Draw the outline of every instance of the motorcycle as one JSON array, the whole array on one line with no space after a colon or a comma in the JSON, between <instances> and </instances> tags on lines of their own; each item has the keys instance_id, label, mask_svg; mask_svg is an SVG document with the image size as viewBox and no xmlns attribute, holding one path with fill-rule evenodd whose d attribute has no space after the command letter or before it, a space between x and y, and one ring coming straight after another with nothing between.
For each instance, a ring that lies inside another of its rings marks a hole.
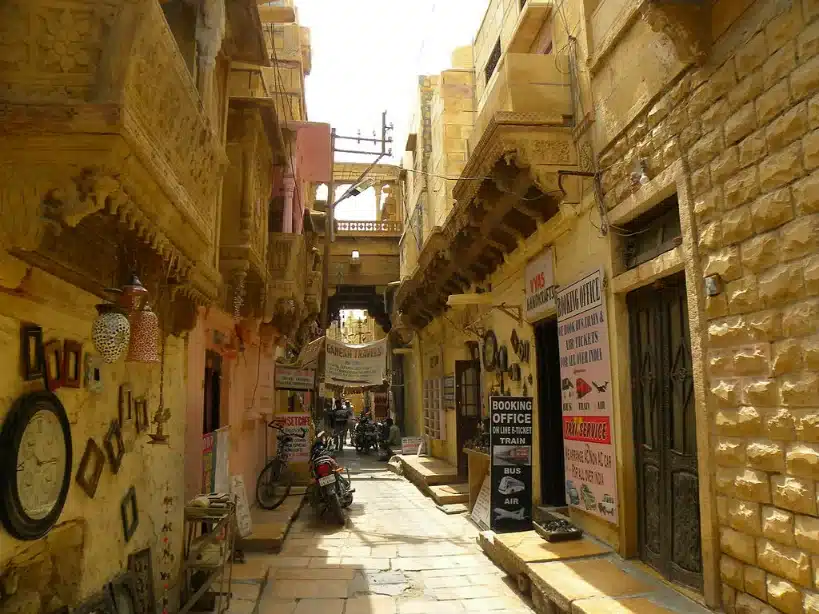
<instances>
[{"instance_id":1,"label":"motorcycle","mask_svg":"<svg viewBox=\"0 0 819 614\"><path fill-rule=\"evenodd\" d=\"M355 489L351 488L349 469L344 476L344 468L340 467L335 460L329 453L327 447L326 434L322 431L317 437L311 449L309 466L313 482L310 487L309 494L311 505L321 514L327 512L336 523L344 525L345 520L343 509L352 505Z\"/></svg>"},{"instance_id":2,"label":"motorcycle","mask_svg":"<svg viewBox=\"0 0 819 614\"><path fill-rule=\"evenodd\" d=\"M370 449L375 449L378 444L378 428L367 416L362 416L356 426L354 435L355 447L357 452L368 453Z\"/></svg>"},{"instance_id":3,"label":"motorcycle","mask_svg":"<svg viewBox=\"0 0 819 614\"><path fill-rule=\"evenodd\" d=\"M392 454L392 452L387 444L389 432L389 428L385 422L381 422L376 425L378 436L378 460L383 461L389 460Z\"/></svg>"}]
</instances>

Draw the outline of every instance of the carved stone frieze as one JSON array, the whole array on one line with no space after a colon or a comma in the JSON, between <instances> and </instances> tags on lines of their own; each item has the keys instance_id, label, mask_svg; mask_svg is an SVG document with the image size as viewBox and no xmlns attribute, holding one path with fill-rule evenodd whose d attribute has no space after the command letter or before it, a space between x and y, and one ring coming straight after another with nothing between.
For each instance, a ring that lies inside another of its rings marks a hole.
<instances>
[{"instance_id":1,"label":"carved stone frieze","mask_svg":"<svg viewBox=\"0 0 819 614\"><path fill-rule=\"evenodd\" d=\"M707 56L711 46L710 23L710 0L645 0L641 6L641 18L656 32L662 32L670 39L680 60L684 63L692 63L701 64Z\"/></svg>"}]
</instances>

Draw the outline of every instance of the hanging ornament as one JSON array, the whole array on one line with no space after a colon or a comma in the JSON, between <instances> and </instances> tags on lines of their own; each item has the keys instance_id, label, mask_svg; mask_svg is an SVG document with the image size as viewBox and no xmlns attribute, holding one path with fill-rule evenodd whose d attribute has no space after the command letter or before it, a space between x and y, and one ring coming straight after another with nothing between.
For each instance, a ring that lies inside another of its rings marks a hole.
<instances>
[{"instance_id":1,"label":"hanging ornament","mask_svg":"<svg viewBox=\"0 0 819 614\"><path fill-rule=\"evenodd\" d=\"M130 282L116 292L119 294L118 303L127 313L141 312L147 303L149 293L135 274L131 274Z\"/></svg>"},{"instance_id":2,"label":"hanging ornament","mask_svg":"<svg viewBox=\"0 0 819 614\"><path fill-rule=\"evenodd\" d=\"M159 362L159 324L158 317L146 302L141 310L131 313L129 319L131 332L129 350L126 360L132 362L154 363Z\"/></svg>"},{"instance_id":3,"label":"hanging ornament","mask_svg":"<svg viewBox=\"0 0 819 614\"><path fill-rule=\"evenodd\" d=\"M99 315L95 320L92 326L91 336L96 350L102 357L105 362L110 364L116 362L129 345L131 328L128 320L121 307L107 302L96 306Z\"/></svg>"}]
</instances>

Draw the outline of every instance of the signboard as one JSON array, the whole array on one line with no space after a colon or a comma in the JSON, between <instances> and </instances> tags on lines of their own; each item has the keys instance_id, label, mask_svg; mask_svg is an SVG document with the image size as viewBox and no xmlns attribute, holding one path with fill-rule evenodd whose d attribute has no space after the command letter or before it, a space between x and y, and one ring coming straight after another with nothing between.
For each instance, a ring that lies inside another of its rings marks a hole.
<instances>
[{"instance_id":1,"label":"signboard","mask_svg":"<svg viewBox=\"0 0 819 614\"><path fill-rule=\"evenodd\" d=\"M274 416L272 421L275 426L282 429L283 434L292 436L290 444L289 455L289 462L293 463L304 462L308 462L310 457L310 440L309 436L310 422L310 415L306 413L303 414L291 413Z\"/></svg>"},{"instance_id":2,"label":"signboard","mask_svg":"<svg viewBox=\"0 0 819 614\"><path fill-rule=\"evenodd\" d=\"M324 344L325 338L321 336L303 347L299 355L296 363L299 368L316 368L321 350Z\"/></svg>"},{"instance_id":3,"label":"signboard","mask_svg":"<svg viewBox=\"0 0 819 614\"><path fill-rule=\"evenodd\" d=\"M214 467L215 445L215 432L204 434L202 440L202 493L210 493L215 492L215 487L214 483L215 475Z\"/></svg>"},{"instance_id":4,"label":"signboard","mask_svg":"<svg viewBox=\"0 0 819 614\"><path fill-rule=\"evenodd\" d=\"M454 375L448 375L443 378L443 404L445 409L455 409L456 403L456 383Z\"/></svg>"},{"instance_id":5,"label":"signboard","mask_svg":"<svg viewBox=\"0 0 819 614\"><path fill-rule=\"evenodd\" d=\"M274 385L276 390L284 390L307 391L313 390L315 383L315 371L312 369L301 369L275 364Z\"/></svg>"},{"instance_id":6,"label":"signboard","mask_svg":"<svg viewBox=\"0 0 819 614\"><path fill-rule=\"evenodd\" d=\"M230 447L230 443L229 439L230 433L229 425L216 430L214 433L215 437L215 441L213 483L212 492L223 493L229 492L230 488L229 479L229 460L228 455Z\"/></svg>"},{"instance_id":7,"label":"signboard","mask_svg":"<svg viewBox=\"0 0 819 614\"><path fill-rule=\"evenodd\" d=\"M387 338L372 343L356 345L346 344L328 339L326 341L325 382L331 385L352 387L359 386L379 386L383 384L386 372Z\"/></svg>"},{"instance_id":8,"label":"signboard","mask_svg":"<svg viewBox=\"0 0 819 614\"><path fill-rule=\"evenodd\" d=\"M417 454L420 446L423 444L423 437L402 437L402 455L410 455Z\"/></svg>"},{"instance_id":9,"label":"signboard","mask_svg":"<svg viewBox=\"0 0 819 614\"><path fill-rule=\"evenodd\" d=\"M612 433L612 407L611 372L605 299L603 288L604 271L598 270L560 290L557 297L564 446L567 503L614 524L618 521L615 450Z\"/></svg>"},{"instance_id":10,"label":"signboard","mask_svg":"<svg viewBox=\"0 0 819 614\"><path fill-rule=\"evenodd\" d=\"M230 492L236 496L236 517L239 536L246 539L252 532L252 522L250 512L244 481L242 475L233 475L231 478L231 485Z\"/></svg>"},{"instance_id":11,"label":"signboard","mask_svg":"<svg viewBox=\"0 0 819 614\"><path fill-rule=\"evenodd\" d=\"M550 247L545 249L537 256L528 262L525 269L525 317L530 323L554 312L556 308L556 293L557 287L554 281L554 268L553 249Z\"/></svg>"},{"instance_id":12,"label":"signboard","mask_svg":"<svg viewBox=\"0 0 819 614\"><path fill-rule=\"evenodd\" d=\"M490 484L491 480L490 476L486 476L483 481L479 494L476 500L471 513L472 518L479 526L485 530L489 529L490 519L490 512L491 498L490 493L491 489Z\"/></svg>"},{"instance_id":13,"label":"signboard","mask_svg":"<svg viewBox=\"0 0 819 614\"><path fill-rule=\"evenodd\" d=\"M513 532L530 530L532 518L532 456L533 434L533 399L529 397L509 397L491 396L490 401L490 451L491 461L490 476L491 480L490 499L491 517L490 528L497 532Z\"/></svg>"}]
</instances>

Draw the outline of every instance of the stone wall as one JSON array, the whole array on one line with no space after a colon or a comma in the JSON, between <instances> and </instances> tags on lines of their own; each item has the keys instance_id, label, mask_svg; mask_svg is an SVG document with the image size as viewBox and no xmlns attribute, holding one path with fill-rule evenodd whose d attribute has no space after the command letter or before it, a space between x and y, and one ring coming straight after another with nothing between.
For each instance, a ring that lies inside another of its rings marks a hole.
<instances>
[{"instance_id":1,"label":"stone wall","mask_svg":"<svg viewBox=\"0 0 819 614\"><path fill-rule=\"evenodd\" d=\"M650 101L606 148L601 157L606 202L609 209L641 189L629 176L639 158L647 160L649 178L681 159L687 171L695 218L691 228L705 275L720 275L725 289L704 303L707 410L714 426L710 436L717 465L714 469L721 552L720 567L723 605L728 612L819 612L819 510L817 506L819 467L819 363L819 93L819 4L816 0L758 1L750 6L715 43L704 66L682 72L660 97Z\"/></svg>"},{"instance_id":2,"label":"stone wall","mask_svg":"<svg viewBox=\"0 0 819 614\"><path fill-rule=\"evenodd\" d=\"M94 394L85 387L59 389L56 393L66 409L71 427L73 458L71 480L67 500L57 524L45 538L31 542L18 541L0 527L0 577L16 569L19 582L16 594L4 601L0 597L0 612L52 612L58 605L76 606L127 567L128 555L148 546L153 546L154 585L158 601L167 589L173 594L181 560L184 478L182 470L184 445L185 355L184 341L170 336L166 348L164 403L171 409L171 419L164 427L170 436L169 445L150 445L146 434L137 435L133 419L123 425L124 456L118 474L113 474L107 460L94 499L88 497L74 479L89 436L101 447L111 421L118 417L119 385L129 383L135 396L146 396L151 417L158 407L160 366L122 362L102 366L103 391ZM20 332L22 322L42 326L44 341L69 339L82 342L84 352L94 351L89 335L99 299L37 269L28 266L0 251L0 418L1 425L14 401L37 383L24 383L20 370ZM139 526L129 542L125 543L120 512L120 502L132 485L137 491ZM160 572L170 573L171 581L161 579ZM173 559L161 555L165 546ZM173 498L167 507L164 498Z\"/></svg>"}]
</instances>

